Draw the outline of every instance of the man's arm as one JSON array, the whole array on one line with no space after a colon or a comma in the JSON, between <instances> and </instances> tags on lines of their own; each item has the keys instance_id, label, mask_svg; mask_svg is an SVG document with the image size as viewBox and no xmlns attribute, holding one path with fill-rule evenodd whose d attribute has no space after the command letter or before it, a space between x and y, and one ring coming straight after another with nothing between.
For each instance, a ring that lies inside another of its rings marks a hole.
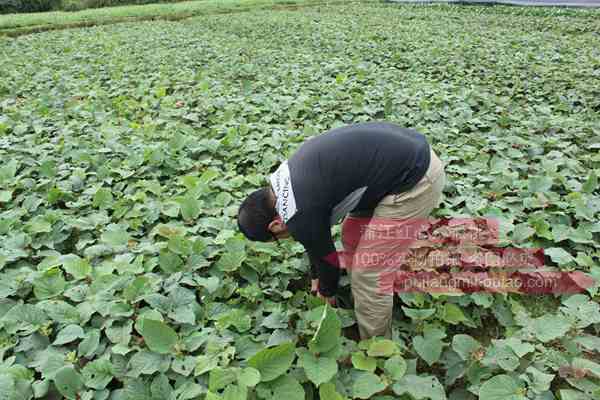
<instances>
[{"instance_id":1,"label":"man's arm","mask_svg":"<svg viewBox=\"0 0 600 400\"><path fill-rule=\"evenodd\" d=\"M339 261L331 234L330 219L329 213L324 210L312 211L310 212L303 211L296 214L292 220L287 224L292 236L304 246L308 254L311 265L311 279L319 279L319 293L327 298L335 295L337 291L340 276L339 265Z\"/></svg>"},{"instance_id":2,"label":"man's arm","mask_svg":"<svg viewBox=\"0 0 600 400\"><path fill-rule=\"evenodd\" d=\"M339 263L335 261L331 263L329 262L334 256L337 261L337 255L335 251L328 257L311 256L308 249L311 262L315 266L318 282L318 292L325 297L333 297L337 292L340 274L339 267Z\"/></svg>"}]
</instances>

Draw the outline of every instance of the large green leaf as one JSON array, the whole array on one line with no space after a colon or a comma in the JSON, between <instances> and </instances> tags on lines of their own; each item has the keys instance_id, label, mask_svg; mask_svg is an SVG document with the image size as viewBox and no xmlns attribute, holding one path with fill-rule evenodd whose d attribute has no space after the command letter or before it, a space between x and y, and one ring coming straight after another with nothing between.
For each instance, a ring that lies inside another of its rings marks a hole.
<instances>
[{"instance_id":1,"label":"large green leaf","mask_svg":"<svg viewBox=\"0 0 600 400\"><path fill-rule=\"evenodd\" d=\"M574 257L565 250L561 248L556 247L550 248L544 250L545 255L549 256L551 260L555 262L559 265L564 265L572 263L574 261Z\"/></svg>"},{"instance_id":2,"label":"large green leaf","mask_svg":"<svg viewBox=\"0 0 600 400\"><path fill-rule=\"evenodd\" d=\"M201 375L205 373L210 371L218 365L218 357L214 356L201 355L197 357L195 369L194 373L196 376Z\"/></svg>"},{"instance_id":3,"label":"large green leaf","mask_svg":"<svg viewBox=\"0 0 600 400\"><path fill-rule=\"evenodd\" d=\"M360 372L353 378L352 389L352 394L354 398L364 399L368 399L375 394L384 390L386 386L381 380L378 376L370 372Z\"/></svg>"},{"instance_id":4,"label":"large green leaf","mask_svg":"<svg viewBox=\"0 0 600 400\"><path fill-rule=\"evenodd\" d=\"M591 171L587 178L582 186L582 191L586 193L591 193L595 191L598 187L598 176L596 172L595 171Z\"/></svg>"},{"instance_id":5,"label":"large green leaf","mask_svg":"<svg viewBox=\"0 0 600 400\"><path fill-rule=\"evenodd\" d=\"M413 345L417 353L422 358L430 365L431 365L437 362L441 356L442 350L446 343L441 340L447 335L444 332L438 329L428 329L424 332L424 336L416 336L413 340Z\"/></svg>"},{"instance_id":6,"label":"large green leaf","mask_svg":"<svg viewBox=\"0 0 600 400\"><path fill-rule=\"evenodd\" d=\"M556 375L545 373L536 368L532 366L526 369L526 373L531 376L531 381L530 386L532 390L536 393L543 393L549 390L552 382Z\"/></svg>"},{"instance_id":7,"label":"large green leaf","mask_svg":"<svg viewBox=\"0 0 600 400\"><path fill-rule=\"evenodd\" d=\"M334 348L339 342L341 330L341 322L334 309L327 305L325 305L316 331L313 337L309 343L309 349L314 353L324 353Z\"/></svg>"},{"instance_id":8,"label":"large green leaf","mask_svg":"<svg viewBox=\"0 0 600 400\"><path fill-rule=\"evenodd\" d=\"M63 262L63 267L66 272L71 275L76 279L83 279L90 275L92 271L91 266L88 261L77 256L74 255Z\"/></svg>"},{"instance_id":9,"label":"large green leaf","mask_svg":"<svg viewBox=\"0 0 600 400\"><path fill-rule=\"evenodd\" d=\"M406 307L402 307L403 312L409 317L414 320L423 320L427 319L433 315L434 315L436 310L432 308L428 309L413 309Z\"/></svg>"},{"instance_id":10,"label":"large green leaf","mask_svg":"<svg viewBox=\"0 0 600 400\"><path fill-rule=\"evenodd\" d=\"M531 328L535 336L542 342L547 342L561 337L571 329L571 323L567 318L560 315L545 315L535 319L531 323Z\"/></svg>"},{"instance_id":11,"label":"large green leaf","mask_svg":"<svg viewBox=\"0 0 600 400\"><path fill-rule=\"evenodd\" d=\"M266 348L257 353L248 360L248 365L260 371L261 381L264 382L272 381L287 371L291 365L295 357L295 347L293 343L285 343L270 348Z\"/></svg>"},{"instance_id":12,"label":"large green leaf","mask_svg":"<svg viewBox=\"0 0 600 400\"><path fill-rule=\"evenodd\" d=\"M7 374L0 374L0 384L3 389L0 399L3 400L13 400L16 396L15 382L13 377Z\"/></svg>"},{"instance_id":13,"label":"large green leaf","mask_svg":"<svg viewBox=\"0 0 600 400\"><path fill-rule=\"evenodd\" d=\"M85 338L84 330L80 326L76 325L68 325L59 332L53 344L56 345L62 345L71 342L80 338Z\"/></svg>"},{"instance_id":14,"label":"large green leaf","mask_svg":"<svg viewBox=\"0 0 600 400\"><path fill-rule=\"evenodd\" d=\"M537 176L535 177L530 177L528 180L529 190L532 192L545 192L549 190L552 186L553 182L552 178L548 176Z\"/></svg>"},{"instance_id":15,"label":"large green leaf","mask_svg":"<svg viewBox=\"0 0 600 400\"><path fill-rule=\"evenodd\" d=\"M135 353L130 359L128 365L129 372L128 375L135 377L142 375L150 375L156 372L166 372L170 365L171 361L169 356L145 350Z\"/></svg>"},{"instance_id":16,"label":"large green leaf","mask_svg":"<svg viewBox=\"0 0 600 400\"><path fill-rule=\"evenodd\" d=\"M148 348L153 351L162 354L167 354L173 351L178 339L177 333L173 329L163 322L150 319L139 319L135 325L136 330L142 335Z\"/></svg>"},{"instance_id":17,"label":"large green leaf","mask_svg":"<svg viewBox=\"0 0 600 400\"><path fill-rule=\"evenodd\" d=\"M367 350L367 355L373 357L389 357L400 352L397 344L393 341L388 339L376 339L371 341Z\"/></svg>"},{"instance_id":18,"label":"large green leaf","mask_svg":"<svg viewBox=\"0 0 600 400\"><path fill-rule=\"evenodd\" d=\"M305 391L302 385L293 377L289 375L283 375L269 382L261 384L263 386L257 391L262 394L262 398L275 400L279 399L300 400L305 400Z\"/></svg>"},{"instance_id":19,"label":"large green leaf","mask_svg":"<svg viewBox=\"0 0 600 400\"><path fill-rule=\"evenodd\" d=\"M405 374L407 370L407 364L403 357L397 355L392 357L385 361L384 366L384 370L387 375L394 380L398 380L402 378Z\"/></svg>"},{"instance_id":20,"label":"large green leaf","mask_svg":"<svg viewBox=\"0 0 600 400\"><path fill-rule=\"evenodd\" d=\"M509 346L501 344L497 342L486 351L485 357L481 361L482 365L493 367L499 366L501 368L506 371L512 371L516 370L520 366L520 362L519 358Z\"/></svg>"},{"instance_id":21,"label":"large green leaf","mask_svg":"<svg viewBox=\"0 0 600 400\"><path fill-rule=\"evenodd\" d=\"M201 211L200 205L200 201L191 196L186 196L178 199L178 202L180 206L181 214L182 218L186 221L192 221L196 219L200 215Z\"/></svg>"},{"instance_id":22,"label":"large green leaf","mask_svg":"<svg viewBox=\"0 0 600 400\"><path fill-rule=\"evenodd\" d=\"M69 399L76 399L78 395L80 390L83 386L81 376L74 368L69 366L65 366L56 373L54 377L54 383L58 391L65 397Z\"/></svg>"},{"instance_id":23,"label":"large green leaf","mask_svg":"<svg viewBox=\"0 0 600 400\"><path fill-rule=\"evenodd\" d=\"M453 336L452 341L452 347L455 352L464 360L469 360L474 352L481 348L481 344L469 335L460 334Z\"/></svg>"},{"instance_id":24,"label":"large green leaf","mask_svg":"<svg viewBox=\"0 0 600 400\"><path fill-rule=\"evenodd\" d=\"M482 400L525 400L526 398L524 389L511 377L508 375L497 375L483 383L479 391L479 398Z\"/></svg>"},{"instance_id":25,"label":"large green leaf","mask_svg":"<svg viewBox=\"0 0 600 400\"><path fill-rule=\"evenodd\" d=\"M113 202L113 196L111 190L108 188L99 188L94 195L93 200L93 206L99 208L107 208L111 206Z\"/></svg>"},{"instance_id":26,"label":"large green leaf","mask_svg":"<svg viewBox=\"0 0 600 400\"><path fill-rule=\"evenodd\" d=\"M298 365L303 368L309 380L313 382L317 387L323 383L327 382L338 373L338 366L337 362L334 358L324 357L317 357L306 349L299 349L299 360Z\"/></svg>"},{"instance_id":27,"label":"large green leaf","mask_svg":"<svg viewBox=\"0 0 600 400\"><path fill-rule=\"evenodd\" d=\"M335 384L331 383L326 383L319 386L319 396L320 400L342 400L345 398L340 394L336 391L336 389Z\"/></svg>"},{"instance_id":28,"label":"large green leaf","mask_svg":"<svg viewBox=\"0 0 600 400\"><path fill-rule=\"evenodd\" d=\"M351 360L354 368L370 372L374 372L377 365L377 361L375 358L366 356L363 352L356 352L352 353Z\"/></svg>"},{"instance_id":29,"label":"large green leaf","mask_svg":"<svg viewBox=\"0 0 600 400\"><path fill-rule=\"evenodd\" d=\"M45 272L35 279L33 287L35 296L40 300L53 298L61 294L64 290L66 286L66 282L61 271L55 267Z\"/></svg>"},{"instance_id":30,"label":"large green leaf","mask_svg":"<svg viewBox=\"0 0 600 400\"><path fill-rule=\"evenodd\" d=\"M209 376L209 391L216 392L229 386L237 380L237 373L234 369L216 367L211 370Z\"/></svg>"},{"instance_id":31,"label":"large green leaf","mask_svg":"<svg viewBox=\"0 0 600 400\"><path fill-rule=\"evenodd\" d=\"M111 362L107 359L99 359L86 364L82 371L85 386L93 389L100 390L104 389L113 379L115 374L115 369Z\"/></svg>"},{"instance_id":32,"label":"large green leaf","mask_svg":"<svg viewBox=\"0 0 600 400\"><path fill-rule=\"evenodd\" d=\"M241 372L238 377L238 382L242 385L248 387L253 387L257 385L261 380L260 372L256 369L248 367Z\"/></svg>"},{"instance_id":33,"label":"large green leaf","mask_svg":"<svg viewBox=\"0 0 600 400\"><path fill-rule=\"evenodd\" d=\"M247 400L248 391L247 387L243 386L235 385L230 385L223 391L222 400Z\"/></svg>"},{"instance_id":34,"label":"large green leaf","mask_svg":"<svg viewBox=\"0 0 600 400\"><path fill-rule=\"evenodd\" d=\"M436 377L428 376L405 375L405 376L395 383L392 388L395 394L399 395L408 394L416 400L430 399L431 400L446 400L446 393Z\"/></svg>"},{"instance_id":35,"label":"large green leaf","mask_svg":"<svg viewBox=\"0 0 600 400\"><path fill-rule=\"evenodd\" d=\"M120 226L110 226L109 229L104 232L101 236L101 240L105 243L110 246L126 246L130 238L129 234L125 228Z\"/></svg>"}]
</instances>

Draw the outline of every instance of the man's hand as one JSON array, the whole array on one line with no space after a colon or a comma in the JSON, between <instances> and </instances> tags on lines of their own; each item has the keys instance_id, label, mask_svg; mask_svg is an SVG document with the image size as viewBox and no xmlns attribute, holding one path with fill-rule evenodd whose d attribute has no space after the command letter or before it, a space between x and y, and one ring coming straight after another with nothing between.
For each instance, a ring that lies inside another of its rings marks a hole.
<instances>
[{"instance_id":1,"label":"man's hand","mask_svg":"<svg viewBox=\"0 0 600 400\"><path fill-rule=\"evenodd\" d=\"M317 279L312 279L311 282L311 293L313 294L317 294L318 292L319 280Z\"/></svg>"},{"instance_id":2,"label":"man's hand","mask_svg":"<svg viewBox=\"0 0 600 400\"><path fill-rule=\"evenodd\" d=\"M318 292L318 297L322 299L328 303L328 304L332 306L336 306L336 300L334 296L330 297L326 297L319 293Z\"/></svg>"},{"instance_id":3,"label":"man's hand","mask_svg":"<svg viewBox=\"0 0 600 400\"><path fill-rule=\"evenodd\" d=\"M317 279L312 279L311 282L311 293L324 300L329 304L332 306L336 306L336 301L335 297L326 297L319 293L319 280Z\"/></svg>"}]
</instances>

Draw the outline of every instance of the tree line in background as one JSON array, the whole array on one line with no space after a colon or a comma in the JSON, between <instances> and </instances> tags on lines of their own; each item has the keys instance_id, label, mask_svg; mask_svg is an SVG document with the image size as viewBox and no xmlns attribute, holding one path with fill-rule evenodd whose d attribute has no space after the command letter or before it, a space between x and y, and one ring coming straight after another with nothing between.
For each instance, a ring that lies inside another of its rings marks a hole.
<instances>
[{"instance_id":1,"label":"tree line in background","mask_svg":"<svg viewBox=\"0 0 600 400\"><path fill-rule=\"evenodd\" d=\"M0 14L17 13L42 12L47 11L76 11L91 8L97 8L123 5L144 4L166 2L176 2L182 0L0 0Z\"/></svg>"}]
</instances>

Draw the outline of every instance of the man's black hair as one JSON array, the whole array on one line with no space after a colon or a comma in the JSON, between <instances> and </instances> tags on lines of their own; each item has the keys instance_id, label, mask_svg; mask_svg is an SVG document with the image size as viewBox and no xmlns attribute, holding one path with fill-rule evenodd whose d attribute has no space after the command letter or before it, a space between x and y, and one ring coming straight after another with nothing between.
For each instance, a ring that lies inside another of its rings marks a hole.
<instances>
[{"instance_id":1,"label":"man's black hair","mask_svg":"<svg viewBox=\"0 0 600 400\"><path fill-rule=\"evenodd\" d=\"M268 186L252 192L242 203L239 208L238 215L238 226L241 231L249 240L266 242L273 239L273 235L268 228L269 223L273 221L277 214L273 202L271 195L271 190Z\"/></svg>"}]
</instances>

